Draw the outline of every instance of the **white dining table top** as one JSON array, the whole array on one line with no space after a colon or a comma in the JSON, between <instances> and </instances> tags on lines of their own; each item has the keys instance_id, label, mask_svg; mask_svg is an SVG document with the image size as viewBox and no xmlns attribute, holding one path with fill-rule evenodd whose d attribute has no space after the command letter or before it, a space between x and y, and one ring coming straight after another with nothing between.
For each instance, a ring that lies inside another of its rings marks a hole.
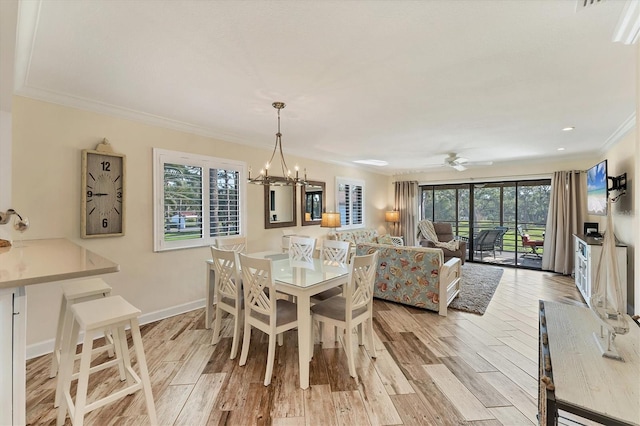
<instances>
[{"instance_id":1,"label":"white dining table top","mask_svg":"<svg viewBox=\"0 0 640 426\"><path fill-rule=\"evenodd\" d=\"M272 271L274 279L279 283L294 285L298 287L311 287L320 283L347 275L349 271L347 265L315 259L309 263L297 261L287 259L272 260Z\"/></svg>"},{"instance_id":2,"label":"white dining table top","mask_svg":"<svg viewBox=\"0 0 640 426\"><path fill-rule=\"evenodd\" d=\"M103 274L117 272L120 268L118 264L75 243L63 238L41 239L20 241L16 246L0 249L0 288L9 288Z\"/></svg>"}]
</instances>

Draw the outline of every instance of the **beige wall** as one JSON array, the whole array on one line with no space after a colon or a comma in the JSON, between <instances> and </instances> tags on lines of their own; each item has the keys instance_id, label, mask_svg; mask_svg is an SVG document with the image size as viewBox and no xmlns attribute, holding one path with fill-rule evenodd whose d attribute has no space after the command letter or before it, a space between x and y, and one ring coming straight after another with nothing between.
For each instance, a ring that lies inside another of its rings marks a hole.
<instances>
[{"instance_id":1,"label":"beige wall","mask_svg":"<svg viewBox=\"0 0 640 426\"><path fill-rule=\"evenodd\" d=\"M152 231L152 147L240 160L254 166L262 164L270 153L271 147L262 150L94 113L14 96L13 115L12 190L13 194L12 207L29 217L31 226L24 238L66 237L120 264L121 272L104 276L116 295L120 294L148 315L184 304L188 307L205 297L205 259L210 258L209 248L197 248L154 253ZM121 237L80 240L80 153L82 149L92 149L105 137L110 141L114 150L127 155L126 235ZM384 214L391 189L388 177L353 168L287 156L288 162L306 167L308 179L326 181L328 211L334 206L335 176L366 180L366 225L384 231ZM37 352L33 345L53 340L60 297L60 283L28 286L27 344L31 345L30 356ZM248 246L251 251L281 249L281 229L264 230L263 186L248 185L247 221ZM316 225L294 228L296 232L318 237L325 235L329 231ZM300 203L298 191L297 202L298 224Z\"/></svg>"}]
</instances>

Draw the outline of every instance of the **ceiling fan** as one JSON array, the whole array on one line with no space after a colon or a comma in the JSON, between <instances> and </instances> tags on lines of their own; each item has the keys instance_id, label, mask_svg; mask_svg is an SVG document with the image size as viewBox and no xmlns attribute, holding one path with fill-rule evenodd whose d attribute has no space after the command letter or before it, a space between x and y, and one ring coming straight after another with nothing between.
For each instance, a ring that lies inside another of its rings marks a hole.
<instances>
[{"instance_id":1,"label":"ceiling fan","mask_svg":"<svg viewBox=\"0 0 640 426\"><path fill-rule=\"evenodd\" d=\"M466 158L460 157L455 153L449 153L447 157L444 160L444 165L453 168L458 171L462 171L466 170L470 166L482 166L491 165L494 163L491 161L479 161L471 162Z\"/></svg>"}]
</instances>

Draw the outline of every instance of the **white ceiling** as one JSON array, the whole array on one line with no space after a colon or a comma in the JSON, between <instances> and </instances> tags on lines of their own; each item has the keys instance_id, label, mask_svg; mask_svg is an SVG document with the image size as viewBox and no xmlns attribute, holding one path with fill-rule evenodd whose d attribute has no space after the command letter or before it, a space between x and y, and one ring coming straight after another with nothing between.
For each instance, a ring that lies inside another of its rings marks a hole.
<instances>
[{"instance_id":1,"label":"white ceiling","mask_svg":"<svg viewBox=\"0 0 640 426\"><path fill-rule=\"evenodd\" d=\"M635 123L636 47L610 41L625 3L611 0L577 11L575 0L493 1L140 1L33 1L21 3L16 54L16 94L168 126L229 141L273 149L277 113L271 106L272 101L284 101L288 106L281 112L284 153L343 163L369 158L389 161L388 166L374 170L390 174L431 169L427 166L442 163L447 153L456 152L470 160L504 162L594 155ZM567 126L576 126L573 132L560 131Z\"/></svg>"}]
</instances>

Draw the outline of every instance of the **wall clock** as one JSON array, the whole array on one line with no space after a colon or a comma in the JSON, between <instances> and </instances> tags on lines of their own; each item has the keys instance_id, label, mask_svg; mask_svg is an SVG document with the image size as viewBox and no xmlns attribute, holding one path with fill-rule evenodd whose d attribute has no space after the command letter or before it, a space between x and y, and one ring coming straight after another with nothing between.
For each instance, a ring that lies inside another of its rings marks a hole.
<instances>
[{"instance_id":1,"label":"wall clock","mask_svg":"<svg viewBox=\"0 0 640 426\"><path fill-rule=\"evenodd\" d=\"M122 154L115 153L108 141L104 139L94 150L82 150L82 178L81 223L81 237L86 238L115 236L123 236L125 229L125 175L126 157Z\"/></svg>"}]
</instances>

